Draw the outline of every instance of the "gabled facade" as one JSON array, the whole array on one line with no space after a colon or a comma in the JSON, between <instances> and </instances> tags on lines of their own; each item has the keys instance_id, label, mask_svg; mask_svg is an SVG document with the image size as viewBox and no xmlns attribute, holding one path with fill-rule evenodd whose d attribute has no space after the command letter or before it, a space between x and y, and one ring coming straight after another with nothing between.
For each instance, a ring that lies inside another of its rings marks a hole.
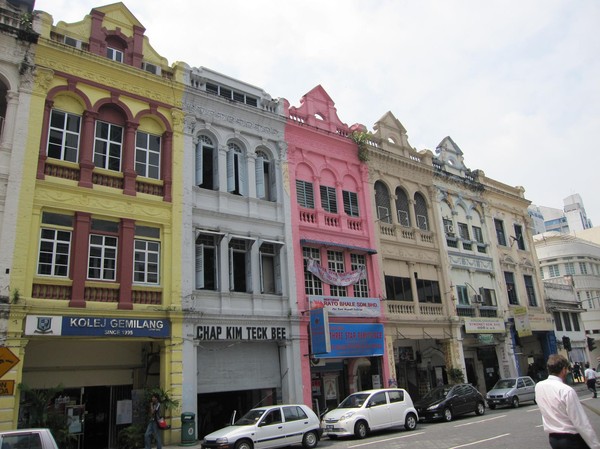
<instances>
[{"instance_id":1,"label":"gabled facade","mask_svg":"<svg viewBox=\"0 0 600 449\"><path fill-rule=\"evenodd\" d=\"M183 408L197 413L199 439L229 421L233 410L240 416L258 404L302 402L301 379L294 363L301 358L295 296L295 285L290 248L289 191L285 177L286 149L284 138L283 102L273 98L261 89L203 67L186 67L183 108L185 115L183 187L182 259L183 269L184 391Z\"/></svg>"},{"instance_id":2,"label":"gabled facade","mask_svg":"<svg viewBox=\"0 0 600 449\"><path fill-rule=\"evenodd\" d=\"M490 390L498 378L526 374L530 363L543 364L549 354L556 348L551 318L545 311L541 281L536 270L537 265L527 209L529 202L523 197L523 188L511 187L486 177L481 170L472 171L465 166L462 151L450 137L446 137L437 147L434 162L437 196L448 257L447 262L451 288L455 296L456 314L464 326L459 337L462 341L467 379L483 392Z\"/></svg>"},{"instance_id":3,"label":"gabled facade","mask_svg":"<svg viewBox=\"0 0 600 449\"><path fill-rule=\"evenodd\" d=\"M350 138L353 131L361 131L365 128L357 125L351 128L340 121L333 101L321 86L317 86L301 98L299 108L286 105L285 114L287 118L285 138L288 149L288 170L291 205L292 240L296 285L295 293L299 315L301 356L297 361L301 369L303 392L301 400L319 410L336 405L349 393L374 387L387 386L392 379L387 361L380 301L382 296L371 203L371 191L366 164L359 159L357 144ZM309 317L311 310L324 309L328 315L330 347L313 347L310 342Z\"/></svg>"},{"instance_id":4,"label":"gabled facade","mask_svg":"<svg viewBox=\"0 0 600 449\"><path fill-rule=\"evenodd\" d=\"M48 388L62 385L66 405L86 412L86 419L77 435L90 447L116 447L117 425L136 419L135 414L118 420L113 412L129 403L134 411L144 407L143 388L160 387L176 399L181 399L181 276L180 272L181 184L172 181L181 178L183 137L182 90L176 86L177 68L172 68L151 48L144 28L121 2L93 9L80 23L53 22L52 16L40 11L35 26L40 36L35 62L35 78L23 172L23 194L20 201L10 290L19 291L19 300L12 303L8 344L17 351L20 361L11 377L31 388ZM11 416L3 415L3 427L26 426L27 407L16 396L2 399L2 410L15 410ZM172 430L165 433L165 440L179 439L179 415L173 410ZM150 73L149 64L161 69Z\"/></svg>"},{"instance_id":5,"label":"gabled facade","mask_svg":"<svg viewBox=\"0 0 600 449\"><path fill-rule=\"evenodd\" d=\"M385 300L382 304L386 319L386 340L389 360L398 386L406 388L413 398L418 398L440 383L448 383L448 368L462 368L462 351L458 342L451 337L456 334L455 323L449 318L455 314L448 288L441 249L439 215L434 197L432 155L428 150L418 152L410 146L405 127L388 111L374 126L373 138L368 147L369 180L376 221L382 286Z\"/></svg>"}]
</instances>

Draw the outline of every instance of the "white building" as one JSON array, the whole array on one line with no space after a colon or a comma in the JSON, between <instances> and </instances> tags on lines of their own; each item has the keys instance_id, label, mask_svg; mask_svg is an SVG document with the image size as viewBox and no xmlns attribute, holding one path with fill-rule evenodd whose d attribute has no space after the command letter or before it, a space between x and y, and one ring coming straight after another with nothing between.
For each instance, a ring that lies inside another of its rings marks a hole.
<instances>
[{"instance_id":1,"label":"white building","mask_svg":"<svg viewBox=\"0 0 600 449\"><path fill-rule=\"evenodd\" d=\"M540 264L541 272L544 280L554 280L569 276L572 280L577 299L585 311L582 315L584 328L588 337L596 339L596 345L600 347L600 245L574 236L555 232L550 232L534 236L535 247ZM600 355L600 349L595 349L590 355L593 366Z\"/></svg>"}]
</instances>

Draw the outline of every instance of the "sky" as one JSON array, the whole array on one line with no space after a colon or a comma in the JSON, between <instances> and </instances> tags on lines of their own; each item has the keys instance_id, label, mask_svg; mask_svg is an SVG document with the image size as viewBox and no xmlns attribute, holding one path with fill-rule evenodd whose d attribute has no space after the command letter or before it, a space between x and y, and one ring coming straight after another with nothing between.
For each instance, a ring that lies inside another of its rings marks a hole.
<instances>
[{"instance_id":1,"label":"sky","mask_svg":"<svg viewBox=\"0 0 600 449\"><path fill-rule=\"evenodd\" d=\"M597 227L600 223L599 181L600 151L594 142L600 130L600 0L530 0L250 0L124 0L124 4L142 24L153 48L171 64L181 60L193 67L206 67L261 88L275 98L286 98L292 106L299 106L301 97L320 84L335 103L340 120L349 125L360 123L372 130L373 124L390 110L406 129L410 145L418 150L433 150L448 135L462 149L466 166L508 185L525 187L525 197L535 204L562 210L564 197L580 193L588 216ZM37 0L34 8L52 14L54 23L79 21L94 8L115 2L108 0Z\"/></svg>"}]
</instances>

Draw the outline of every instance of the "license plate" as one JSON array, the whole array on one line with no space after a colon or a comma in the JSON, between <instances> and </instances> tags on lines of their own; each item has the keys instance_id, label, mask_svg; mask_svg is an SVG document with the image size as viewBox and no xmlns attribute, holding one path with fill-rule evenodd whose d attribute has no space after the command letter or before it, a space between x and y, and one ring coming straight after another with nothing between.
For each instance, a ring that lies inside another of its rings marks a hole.
<instances>
[{"instance_id":1,"label":"license plate","mask_svg":"<svg viewBox=\"0 0 600 449\"><path fill-rule=\"evenodd\" d=\"M334 426L332 425L326 425L326 429L329 430L333 430Z\"/></svg>"}]
</instances>

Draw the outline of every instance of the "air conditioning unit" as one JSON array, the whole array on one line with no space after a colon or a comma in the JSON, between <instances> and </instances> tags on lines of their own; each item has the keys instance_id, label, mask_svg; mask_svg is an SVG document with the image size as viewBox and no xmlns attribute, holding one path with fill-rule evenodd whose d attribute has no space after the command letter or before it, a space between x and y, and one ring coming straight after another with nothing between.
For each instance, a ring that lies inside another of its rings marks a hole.
<instances>
[{"instance_id":1,"label":"air conditioning unit","mask_svg":"<svg viewBox=\"0 0 600 449\"><path fill-rule=\"evenodd\" d=\"M444 225L445 233L450 235L454 235L454 228L452 224L446 224Z\"/></svg>"},{"instance_id":2,"label":"air conditioning unit","mask_svg":"<svg viewBox=\"0 0 600 449\"><path fill-rule=\"evenodd\" d=\"M474 303L478 303L479 304L483 303L483 297L481 295L477 294L475 294L474 296L473 294L472 300Z\"/></svg>"}]
</instances>

